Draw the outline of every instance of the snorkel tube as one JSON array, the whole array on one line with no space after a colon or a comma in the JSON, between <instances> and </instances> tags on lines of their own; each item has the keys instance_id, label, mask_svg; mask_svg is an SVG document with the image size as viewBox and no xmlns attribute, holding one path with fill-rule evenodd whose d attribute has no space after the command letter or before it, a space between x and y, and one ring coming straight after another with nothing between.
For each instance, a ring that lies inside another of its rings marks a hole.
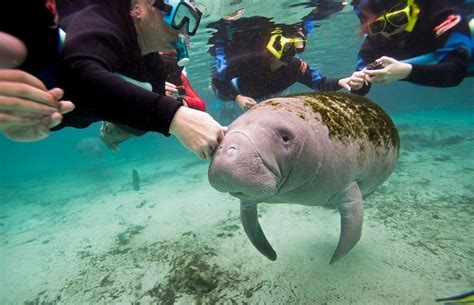
<instances>
[{"instance_id":1,"label":"snorkel tube","mask_svg":"<svg viewBox=\"0 0 474 305\"><path fill-rule=\"evenodd\" d=\"M189 63L190 61L187 49L186 44L185 36L180 34L179 36L179 40L175 43L175 48L177 52L177 65L181 67L183 67Z\"/></svg>"}]
</instances>

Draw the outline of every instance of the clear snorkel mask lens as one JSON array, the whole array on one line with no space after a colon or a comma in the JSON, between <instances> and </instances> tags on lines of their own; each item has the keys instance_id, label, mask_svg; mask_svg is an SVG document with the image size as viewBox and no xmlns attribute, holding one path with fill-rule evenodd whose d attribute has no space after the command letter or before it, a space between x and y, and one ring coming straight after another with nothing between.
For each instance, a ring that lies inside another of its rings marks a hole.
<instances>
[{"instance_id":1,"label":"clear snorkel mask lens","mask_svg":"<svg viewBox=\"0 0 474 305\"><path fill-rule=\"evenodd\" d=\"M202 13L196 8L192 6L185 2L180 2L177 8L174 16L172 25L174 29L179 29L183 27L187 22L187 26L186 30L187 34L191 36L195 34L199 26L200 21Z\"/></svg>"},{"instance_id":2,"label":"clear snorkel mask lens","mask_svg":"<svg viewBox=\"0 0 474 305\"><path fill-rule=\"evenodd\" d=\"M154 6L163 12L163 18L166 24L176 30L180 30L183 26L187 25L186 30L186 34L190 36L194 36L198 28L202 14L197 8L189 3L185 0L155 0Z\"/></svg>"}]
</instances>

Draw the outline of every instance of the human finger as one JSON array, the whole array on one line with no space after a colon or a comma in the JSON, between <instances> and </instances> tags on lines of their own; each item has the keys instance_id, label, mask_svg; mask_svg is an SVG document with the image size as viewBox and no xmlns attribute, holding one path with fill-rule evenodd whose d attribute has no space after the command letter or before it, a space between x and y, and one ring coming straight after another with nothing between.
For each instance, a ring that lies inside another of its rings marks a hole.
<instances>
[{"instance_id":1,"label":"human finger","mask_svg":"<svg viewBox=\"0 0 474 305\"><path fill-rule=\"evenodd\" d=\"M26 59L28 51L24 42L15 36L0 30L0 68L12 68L20 66Z\"/></svg>"},{"instance_id":2,"label":"human finger","mask_svg":"<svg viewBox=\"0 0 474 305\"><path fill-rule=\"evenodd\" d=\"M18 98L27 99L46 105L57 108L57 100L49 92L27 84L14 82L6 82L0 82L0 91L3 96L17 97Z\"/></svg>"},{"instance_id":3,"label":"human finger","mask_svg":"<svg viewBox=\"0 0 474 305\"><path fill-rule=\"evenodd\" d=\"M368 70L365 72L365 76L368 77L372 77L386 74L387 70L386 68L382 68L384 69L374 70Z\"/></svg>"},{"instance_id":4,"label":"human finger","mask_svg":"<svg viewBox=\"0 0 474 305\"><path fill-rule=\"evenodd\" d=\"M22 112L32 114L50 114L58 110L54 107L52 107L39 103L26 99L19 98L11 96L0 96L0 111L5 111Z\"/></svg>"},{"instance_id":5,"label":"human finger","mask_svg":"<svg viewBox=\"0 0 474 305\"><path fill-rule=\"evenodd\" d=\"M226 131L227 133L227 127L222 127L218 134L217 139L218 143L220 143L223 139L225 136Z\"/></svg>"},{"instance_id":6,"label":"human finger","mask_svg":"<svg viewBox=\"0 0 474 305\"><path fill-rule=\"evenodd\" d=\"M30 74L21 70L15 69L0 69L0 81L15 82L27 84L35 87L42 90L47 90L46 87L41 80Z\"/></svg>"},{"instance_id":7,"label":"human finger","mask_svg":"<svg viewBox=\"0 0 474 305\"><path fill-rule=\"evenodd\" d=\"M212 158L213 152L210 147L206 147L208 148L205 148L203 152L204 154L204 159L206 160L210 160Z\"/></svg>"},{"instance_id":8,"label":"human finger","mask_svg":"<svg viewBox=\"0 0 474 305\"><path fill-rule=\"evenodd\" d=\"M36 118L20 116L12 114L6 113L0 113L0 130L4 130L13 126L33 126L41 123L41 118Z\"/></svg>"},{"instance_id":9,"label":"human finger","mask_svg":"<svg viewBox=\"0 0 474 305\"><path fill-rule=\"evenodd\" d=\"M364 82L365 81L350 81L348 85L349 88L352 89L358 89L363 86Z\"/></svg>"},{"instance_id":10,"label":"human finger","mask_svg":"<svg viewBox=\"0 0 474 305\"><path fill-rule=\"evenodd\" d=\"M398 61L393 58L385 56L382 56L382 57L376 60L378 62L383 64L384 66L395 63L396 61Z\"/></svg>"},{"instance_id":11,"label":"human finger","mask_svg":"<svg viewBox=\"0 0 474 305\"><path fill-rule=\"evenodd\" d=\"M57 101L59 101L63 98L64 94L64 91L62 89L58 88L54 88L48 91Z\"/></svg>"},{"instance_id":12,"label":"human finger","mask_svg":"<svg viewBox=\"0 0 474 305\"><path fill-rule=\"evenodd\" d=\"M200 151L200 152L196 154L199 158L206 160L207 158L206 154L204 150Z\"/></svg>"},{"instance_id":13,"label":"human finger","mask_svg":"<svg viewBox=\"0 0 474 305\"><path fill-rule=\"evenodd\" d=\"M245 106L247 110L251 108L257 104L257 103L254 99L250 98L248 98L245 104Z\"/></svg>"},{"instance_id":14,"label":"human finger","mask_svg":"<svg viewBox=\"0 0 474 305\"><path fill-rule=\"evenodd\" d=\"M363 70L354 72L352 75L352 77L359 77L363 78L367 72L368 70L364 68Z\"/></svg>"},{"instance_id":15,"label":"human finger","mask_svg":"<svg viewBox=\"0 0 474 305\"><path fill-rule=\"evenodd\" d=\"M364 77L352 77L349 82L351 86L354 85L362 85L367 82L366 78Z\"/></svg>"},{"instance_id":16,"label":"human finger","mask_svg":"<svg viewBox=\"0 0 474 305\"><path fill-rule=\"evenodd\" d=\"M370 81L373 83L383 83L385 82L385 78L384 75L375 75L377 76L373 76Z\"/></svg>"},{"instance_id":17,"label":"human finger","mask_svg":"<svg viewBox=\"0 0 474 305\"><path fill-rule=\"evenodd\" d=\"M344 88L350 91L351 90L357 90L361 88L362 87L362 83L358 82L356 82L350 81L349 84L347 84L348 89L345 86Z\"/></svg>"},{"instance_id":18,"label":"human finger","mask_svg":"<svg viewBox=\"0 0 474 305\"><path fill-rule=\"evenodd\" d=\"M167 91L176 92L177 90L176 85L173 84L168 82L165 82L165 90Z\"/></svg>"},{"instance_id":19,"label":"human finger","mask_svg":"<svg viewBox=\"0 0 474 305\"><path fill-rule=\"evenodd\" d=\"M344 81L339 84L345 89L349 91L351 90L351 82L350 80L348 81Z\"/></svg>"},{"instance_id":20,"label":"human finger","mask_svg":"<svg viewBox=\"0 0 474 305\"><path fill-rule=\"evenodd\" d=\"M48 126L48 128L52 128L58 125L62 122L63 117L59 112L55 112L50 116L43 119L43 124L44 126Z\"/></svg>"},{"instance_id":21,"label":"human finger","mask_svg":"<svg viewBox=\"0 0 474 305\"><path fill-rule=\"evenodd\" d=\"M60 101L58 105L59 111L61 114L65 114L70 112L74 110L75 109L75 105L72 102L68 101Z\"/></svg>"},{"instance_id":22,"label":"human finger","mask_svg":"<svg viewBox=\"0 0 474 305\"><path fill-rule=\"evenodd\" d=\"M211 159L214 154L217 147L217 145L215 146L210 146L209 148L209 152L206 159Z\"/></svg>"},{"instance_id":23,"label":"human finger","mask_svg":"<svg viewBox=\"0 0 474 305\"><path fill-rule=\"evenodd\" d=\"M375 76L370 74L366 74L365 77L365 81L371 83L372 83Z\"/></svg>"},{"instance_id":24,"label":"human finger","mask_svg":"<svg viewBox=\"0 0 474 305\"><path fill-rule=\"evenodd\" d=\"M365 80L365 74L360 75L362 76L352 76L350 79L351 82L355 81L360 82L364 82Z\"/></svg>"}]
</instances>

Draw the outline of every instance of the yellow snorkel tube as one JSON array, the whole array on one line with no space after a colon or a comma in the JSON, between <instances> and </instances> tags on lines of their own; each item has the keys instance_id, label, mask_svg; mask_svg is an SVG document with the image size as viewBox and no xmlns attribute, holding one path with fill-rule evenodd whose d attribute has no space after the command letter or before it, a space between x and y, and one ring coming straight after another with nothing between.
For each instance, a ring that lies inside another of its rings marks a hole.
<instances>
[{"instance_id":1,"label":"yellow snorkel tube","mask_svg":"<svg viewBox=\"0 0 474 305\"><path fill-rule=\"evenodd\" d=\"M412 32L413 29L417 21L417 20L420 10L419 6L413 1L415 0L408 0L407 4L412 7L412 16L410 16L410 19L404 30L408 32Z\"/></svg>"}]
</instances>

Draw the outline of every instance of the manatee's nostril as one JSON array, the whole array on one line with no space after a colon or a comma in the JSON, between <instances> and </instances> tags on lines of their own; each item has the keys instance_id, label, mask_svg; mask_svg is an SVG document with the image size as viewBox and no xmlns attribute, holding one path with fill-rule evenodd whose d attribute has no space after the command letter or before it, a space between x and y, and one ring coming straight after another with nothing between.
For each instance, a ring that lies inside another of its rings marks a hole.
<instances>
[{"instance_id":1,"label":"manatee's nostril","mask_svg":"<svg viewBox=\"0 0 474 305\"><path fill-rule=\"evenodd\" d=\"M226 155L229 157L233 157L237 152L237 148L235 146L231 145L232 146L229 146L226 152Z\"/></svg>"}]
</instances>

